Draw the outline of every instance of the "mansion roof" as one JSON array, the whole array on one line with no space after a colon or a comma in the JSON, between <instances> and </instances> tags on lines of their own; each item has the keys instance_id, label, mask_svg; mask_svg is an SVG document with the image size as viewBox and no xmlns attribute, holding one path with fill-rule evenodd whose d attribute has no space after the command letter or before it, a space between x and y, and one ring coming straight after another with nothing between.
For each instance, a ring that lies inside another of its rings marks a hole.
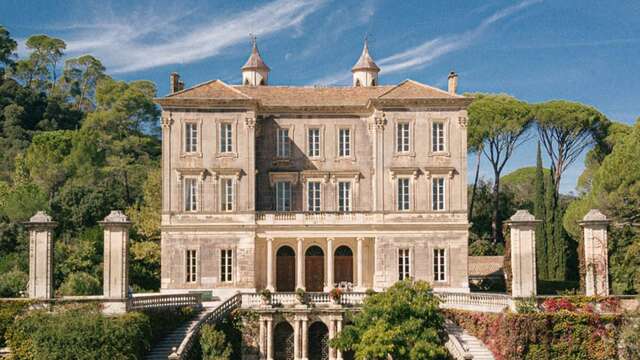
<instances>
[{"instance_id":1,"label":"mansion roof","mask_svg":"<svg viewBox=\"0 0 640 360\"><path fill-rule=\"evenodd\" d=\"M411 80L406 80L397 85L386 85L366 87L334 87L282 86L252 86L230 85L220 80L212 80L155 100L162 106L177 107L220 106L256 106L270 108L320 108L329 107L366 108L375 102L383 104L394 104L406 102L432 105L467 106L472 99L459 95L451 94L446 91Z\"/></svg>"}]
</instances>

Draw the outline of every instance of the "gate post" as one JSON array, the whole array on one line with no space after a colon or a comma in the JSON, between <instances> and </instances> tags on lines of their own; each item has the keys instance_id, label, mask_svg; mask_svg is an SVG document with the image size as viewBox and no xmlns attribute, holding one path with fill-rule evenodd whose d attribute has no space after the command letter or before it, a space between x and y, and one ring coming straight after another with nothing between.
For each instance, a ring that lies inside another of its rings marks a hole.
<instances>
[{"instance_id":1,"label":"gate post","mask_svg":"<svg viewBox=\"0 0 640 360\"><path fill-rule=\"evenodd\" d=\"M29 231L29 271L28 294L29 298L36 299L49 299L53 298L53 264L54 240L52 237L52 233L57 224L52 218L43 211L39 211L25 224Z\"/></svg>"},{"instance_id":2,"label":"gate post","mask_svg":"<svg viewBox=\"0 0 640 360\"><path fill-rule=\"evenodd\" d=\"M103 287L103 296L106 300L105 305L104 312L110 314L119 313L123 313L127 311L128 294L129 283L128 278L128 250L129 230L131 223L128 219L125 214L118 210L113 210L104 220L98 223L104 227L104 254Z\"/></svg>"},{"instance_id":3,"label":"gate post","mask_svg":"<svg viewBox=\"0 0 640 360\"><path fill-rule=\"evenodd\" d=\"M540 221L538 220L526 210L518 210L507 222L510 228L511 254L512 280L512 298L518 298L534 296L537 294L536 275L536 257L535 234L535 227Z\"/></svg>"},{"instance_id":4,"label":"gate post","mask_svg":"<svg viewBox=\"0 0 640 360\"><path fill-rule=\"evenodd\" d=\"M587 296L609 296L608 268L608 237L607 229L609 222L606 216L596 209L591 209L579 223L583 227L585 278L585 292Z\"/></svg>"}]
</instances>

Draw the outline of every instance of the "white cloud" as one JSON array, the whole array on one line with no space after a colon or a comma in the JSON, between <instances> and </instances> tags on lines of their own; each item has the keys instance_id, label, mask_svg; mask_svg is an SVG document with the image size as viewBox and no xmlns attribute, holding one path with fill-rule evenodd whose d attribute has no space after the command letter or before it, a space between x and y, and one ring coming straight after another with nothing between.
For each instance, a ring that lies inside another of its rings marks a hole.
<instances>
[{"instance_id":1,"label":"white cloud","mask_svg":"<svg viewBox=\"0 0 640 360\"><path fill-rule=\"evenodd\" d=\"M486 18L475 28L462 33L440 36L426 41L416 46L384 58L377 62L381 69L381 73L389 74L398 72L409 69L415 70L423 68L437 59L449 53L466 48L471 45L479 38L495 23L502 19L512 15L534 4L542 2L544 0L526 0L514 5L510 6L498 11ZM351 77L347 72L329 75L314 82L325 85L345 83Z\"/></svg>"},{"instance_id":2,"label":"white cloud","mask_svg":"<svg viewBox=\"0 0 640 360\"><path fill-rule=\"evenodd\" d=\"M129 17L118 17L114 22L100 22L94 25L83 24L70 26L71 34L67 43L67 54L71 56L86 53L90 53L101 59L111 73L124 73L147 69L171 64L190 63L216 55L226 48L242 42L248 42L248 36L250 32L259 37L266 36L287 29L300 30L300 25L306 17L323 6L325 1L301 0L276 0L265 5L236 13L231 16L213 18L204 23L190 25L184 13L168 17L151 14L135 14Z\"/></svg>"}]
</instances>

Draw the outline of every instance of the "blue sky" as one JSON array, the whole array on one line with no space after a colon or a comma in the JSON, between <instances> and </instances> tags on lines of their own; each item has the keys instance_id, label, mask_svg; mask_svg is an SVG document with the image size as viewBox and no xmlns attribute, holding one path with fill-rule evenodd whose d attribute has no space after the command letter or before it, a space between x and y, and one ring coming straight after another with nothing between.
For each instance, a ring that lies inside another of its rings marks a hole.
<instances>
[{"instance_id":1,"label":"blue sky","mask_svg":"<svg viewBox=\"0 0 640 360\"><path fill-rule=\"evenodd\" d=\"M359 55L365 35L369 34L371 53L382 69L381 83L396 83L407 78L445 88L448 71L455 70L460 74L460 92L504 92L530 102L539 102L551 99L567 99L593 105L613 120L631 124L640 116L640 0L531 0L515 1L493 0L476 1L466 0L393 1L371 0L356 1L324 0L221 1L41 0L1 0L0 5L0 24L6 26L15 38L22 40L33 34L42 33L63 38L67 42L69 56L90 53L103 60L111 76L125 80L148 79L157 83L160 95L168 92L168 73L178 70L188 86L216 78L232 83L240 82L240 68L249 54L249 33L256 34L263 57L272 70L270 83L293 85L347 85L350 78L349 70ZM535 143L531 141L520 147L504 172L535 163ZM583 166L580 158L567 172L561 185L563 192L572 191ZM481 174L490 177L491 172L485 161Z\"/></svg>"}]
</instances>

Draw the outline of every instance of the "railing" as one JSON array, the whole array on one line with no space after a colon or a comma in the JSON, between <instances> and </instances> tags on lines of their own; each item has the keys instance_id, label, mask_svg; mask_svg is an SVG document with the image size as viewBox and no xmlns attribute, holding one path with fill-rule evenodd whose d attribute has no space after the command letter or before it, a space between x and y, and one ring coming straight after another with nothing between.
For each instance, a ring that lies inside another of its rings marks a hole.
<instances>
[{"instance_id":1,"label":"railing","mask_svg":"<svg viewBox=\"0 0 640 360\"><path fill-rule=\"evenodd\" d=\"M258 225L309 224L307 225L338 224L371 224L400 223L417 223L426 222L431 223L435 222L452 223L466 223L466 213L450 212L417 212L395 213L373 212L367 212L256 212L255 218Z\"/></svg>"},{"instance_id":2,"label":"railing","mask_svg":"<svg viewBox=\"0 0 640 360\"><path fill-rule=\"evenodd\" d=\"M212 324L217 322L228 315L232 311L240 307L242 302L242 294L237 294L228 299L202 318L190 329L178 348L169 356L169 359L188 359L191 351L192 351L194 343L197 339L201 329L206 324Z\"/></svg>"},{"instance_id":3,"label":"railing","mask_svg":"<svg viewBox=\"0 0 640 360\"><path fill-rule=\"evenodd\" d=\"M276 292L271 294L268 300L263 299L261 295L256 293L245 293L241 294L242 300L241 304L243 308L250 308L263 305L286 306L293 306L302 304L302 303L310 305L325 305L334 304L330 297L329 293L323 292L309 292L305 293L305 297L303 302L299 301L295 293L291 292ZM361 305L366 297L366 293L356 292L344 292L335 304L348 306Z\"/></svg>"},{"instance_id":4,"label":"railing","mask_svg":"<svg viewBox=\"0 0 640 360\"><path fill-rule=\"evenodd\" d=\"M440 298L441 301L440 308L447 308L465 310L491 312L503 312L506 308L511 308L512 302L512 298L508 295L504 294L482 293L464 293L442 292L438 292L434 293Z\"/></svg>"},{"instance_id":5,"label":"railing","mask_svg":"<svg viewBox=\"0 0 640 360\"><path fill-rule=\"evenodd\" d=\"M156 294L152 295L138 295L129 299L129 304L128 309L133 311L138 310L145 310L165 308L170 308L188 306L201 306L201 298L200 294Z\"/></svg>"}]
</instances>

